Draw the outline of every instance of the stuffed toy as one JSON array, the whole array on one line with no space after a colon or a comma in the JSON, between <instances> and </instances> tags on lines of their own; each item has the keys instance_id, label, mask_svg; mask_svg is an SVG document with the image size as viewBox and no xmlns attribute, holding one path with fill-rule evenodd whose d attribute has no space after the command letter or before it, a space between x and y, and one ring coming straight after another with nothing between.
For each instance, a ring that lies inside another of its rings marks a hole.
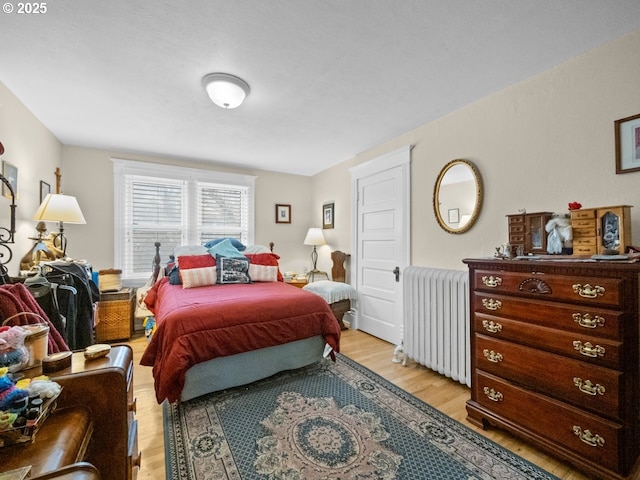
<instances>
[{"instance_id":1,"label":"stuffed toy","mask_svg":"<svg viewBox=\"0 0 640 480\"><path fill-rule=\"evenodd\" d=\"M39 394L41 399L47 399L52 398L60 393L62 387L57 383L53 381L48 377L43 375L33 378L25 388L32 394L35 393Z\"/></svg>"},{"instance_id":2,"label":"stuffed toy","mask_svg":"<svg viewBox=\"0 0 640 480\"><path fill-rule=\"evenodd\" d=\"M545 225L545 229L548 234L547 247L547 252L550 254L558 254L562 253L563 248L568 248L572 246L572 234L571 219L565 216L554 215Z\"/></svg>"},{"instance_id":3,"label":"stuffed toy","mask_svg":"<svg viewBox=\"0 0 640 480\"><path fill-rule=\"evenodd\" d=\"M16 413L24 410L28 402L29 394L27 390L16 388L16 386L8 375L8 367L0 368L0 411L12 413Z\"/></svg>"},{"instance_id":4,"label":"stuffed toy","mask_svg":"<svg viewBox=\"0 0 640 480\"><path fill-rule=\"evenodd\" d=\"M0 329L0 367L7 367L10 373L18 371L28 363L29 358L27 349L24 346L24 340L28 332L27 330L19 326L2 326Z\"/></svg>"},{"instance_id":5,"label":"stuffed toy","mask_svg":"<svg viewBox=\"0 0 640 480\"><path fill-rule=\"evenodd\" d=\"M155 318L152 316L148 316L144 319L143 326L145 330L145 335L148 342L150 342L152 336L155 332L156 328Z\"/></svg>"}]
</instances>

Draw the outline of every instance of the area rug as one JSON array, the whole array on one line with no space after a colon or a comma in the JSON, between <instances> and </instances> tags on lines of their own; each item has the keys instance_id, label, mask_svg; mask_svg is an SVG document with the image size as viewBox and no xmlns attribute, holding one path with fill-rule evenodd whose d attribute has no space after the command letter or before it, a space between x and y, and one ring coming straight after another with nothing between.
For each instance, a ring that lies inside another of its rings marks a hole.
<instances>
[{"instance_id":1,"label":"area rug","mask_svg":"<svg viewBox=\"0 0 640 480\"><path fill-rule=\"evenodd\" d=\"M443 414L364 367L340 354L336 362L321 361L299 370L282 373L250 385L206 395L186 402L163 405L167 480L219 480L408 479L465 479L551 479L555 477Z\"/></svg>"}]
</instances>

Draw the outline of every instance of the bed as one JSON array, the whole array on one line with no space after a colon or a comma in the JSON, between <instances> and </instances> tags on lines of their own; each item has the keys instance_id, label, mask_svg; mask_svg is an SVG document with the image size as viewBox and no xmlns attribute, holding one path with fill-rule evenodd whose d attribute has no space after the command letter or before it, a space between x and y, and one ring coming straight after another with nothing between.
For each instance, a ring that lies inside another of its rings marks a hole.
<instances>
[{"instance_id":1,"label":"bed","mask_svg":"<svg viewBox=\"0 0 640 480\"><path fill-rule=\"evenodd\" d=\"M141 365L152 366L157 402L185 401L207 393L250 383L282 371L302 367L339 351L340 327L328 304L323 298L280 281L254 281L250 283L226 283L217 276L213 283L192 286L188 280L193 271L199 273L208 266L179 271L184 284L171 284L168 275L155 281L145 297L145 304L155 314L156 329L141 359ZM256 268L269 267L278 270L277 255L262 253L248 256ZM208 262L206 255L178 256L179 269L198 258ZM215 259L215 272L223 272L229 258L219 255ZM154 273L160 269L160 246L157 242Z\"/></svg>"}]
</instances>

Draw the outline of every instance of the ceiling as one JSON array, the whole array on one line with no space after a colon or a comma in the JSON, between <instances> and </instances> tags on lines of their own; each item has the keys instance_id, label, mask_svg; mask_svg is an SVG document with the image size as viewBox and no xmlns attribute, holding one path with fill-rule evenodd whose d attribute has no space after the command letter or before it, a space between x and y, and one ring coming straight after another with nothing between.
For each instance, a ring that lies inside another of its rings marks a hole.
<instances>
[{"instance_id":1,"label":"ceiling","mask_svg":"<svg viewBox=\"0 0 640 480\"><path fill-rule=\"evenodd\" d=\"M636 0L401 0L58 0L47 2L44 14L0 14L0 79L63 144L197 160L306 175L311 175L595 47L640 28L640 2ZM252 89L244 104L235 110L223 110L210 102L201 84L203 75L213 72L227 72L243 78ZM2 139L9 153L11 139Z\"/></svg>"}]
</instances>

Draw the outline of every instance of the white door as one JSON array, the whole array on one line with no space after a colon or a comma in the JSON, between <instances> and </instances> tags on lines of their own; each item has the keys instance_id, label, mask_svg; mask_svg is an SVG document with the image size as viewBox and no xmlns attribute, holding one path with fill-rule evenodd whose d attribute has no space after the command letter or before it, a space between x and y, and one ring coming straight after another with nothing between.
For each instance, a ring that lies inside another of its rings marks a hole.
<instances>
[{"instance_id":1,"label":"white door","mask_svg":"<svg viewBox=\"0 0 640 480\"><path fill-rule=\"evenodd\" d=\"M402 337L403 311L402 272L409 263L410 239L409 211L410 193L410 147L408 146L358 166L352 168L352 189L355 193L354 204L353 234L356 265L352 269L356 277L352 281L358 293L355 327L391 343L398 345Z\"/></svg>"}]
</instances>

